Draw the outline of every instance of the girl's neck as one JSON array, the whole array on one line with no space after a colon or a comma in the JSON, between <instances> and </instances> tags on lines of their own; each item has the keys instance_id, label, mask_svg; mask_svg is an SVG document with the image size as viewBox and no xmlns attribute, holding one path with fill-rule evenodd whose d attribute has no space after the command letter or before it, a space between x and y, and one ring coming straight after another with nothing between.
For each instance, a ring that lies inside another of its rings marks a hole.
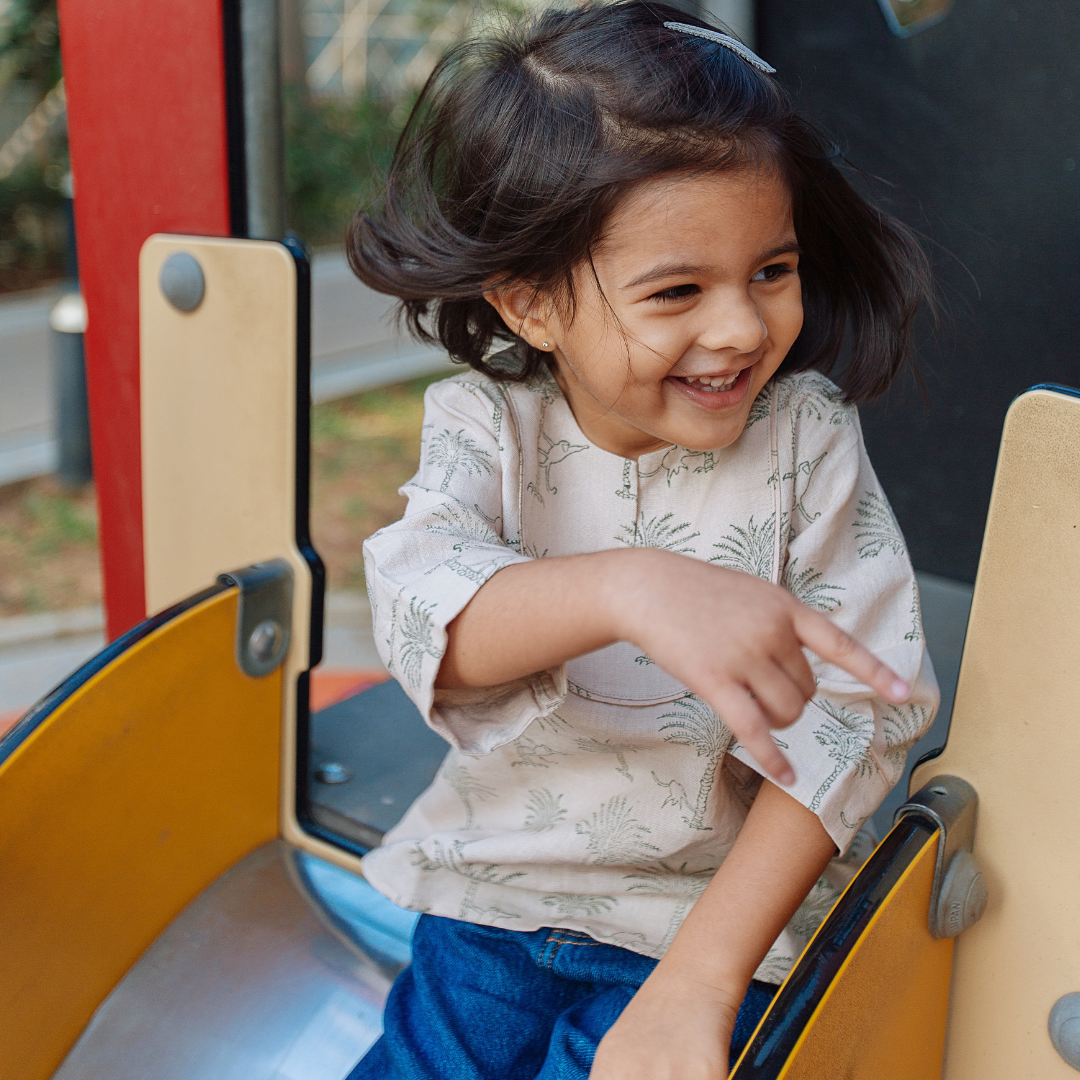
<instances>
[{"instance_id":1,"label":"girl's neck","mask_svg":"<svg viewBox=\"0 0 1080 1080\"><path fill-rule=\"evenodd\" d=\"M580 430L592 444L614 455L635 460L646 454L672 445L670 441L659 438L632 425L595 397L576 377L570 366L556 356L551 366L552 374L563 395Z\"/></svg>"}]
</instances>

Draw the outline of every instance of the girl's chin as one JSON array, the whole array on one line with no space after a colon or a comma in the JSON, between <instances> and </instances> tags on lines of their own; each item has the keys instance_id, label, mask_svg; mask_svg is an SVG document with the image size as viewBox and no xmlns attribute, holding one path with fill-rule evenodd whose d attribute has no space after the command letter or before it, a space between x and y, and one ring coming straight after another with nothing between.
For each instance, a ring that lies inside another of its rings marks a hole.
<instances>
[{"instance_id":1,"label":"girl's chin","mask_svg":"<svg viewBox=\"0 0 1080 1080\"><path fill-rule=\"evenodd\" d=\"M684 398L695 405L710 411L718 411L732 408L742 403L746 397L751 381L756 364L743 369L730 389L721 391L704 389L690 384L681 378L669 376L664 379L664 383L670 386Z\"/></svg>"}]
</instances>

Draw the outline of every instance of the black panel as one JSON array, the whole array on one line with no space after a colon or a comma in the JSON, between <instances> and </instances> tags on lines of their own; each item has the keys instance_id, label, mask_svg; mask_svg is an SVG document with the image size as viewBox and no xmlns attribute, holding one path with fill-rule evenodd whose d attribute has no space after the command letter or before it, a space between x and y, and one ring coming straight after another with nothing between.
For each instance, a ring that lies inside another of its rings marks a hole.
<instances>
[{"instance_id":1,"label":"black panel","mask_svg":"<svg viewBox=\"0 0 1080 1080\"><path fill-rule=\"evenodd\" d=\"M310 626L309 667L314 667L322 660L325 598L325 567L312 542L310 534L311 414L311 270L310 255L304 243L290 232L282 242L293 257L297 275L296 405L296 472L294 513L296 543L309 568L312 579Z\"/></svg>"},{"instance_id":2,"label":"black panel","mask_svg":"<svg viewBox=\"0 0 1080 1080\"><path fill-rule=\"evenodd\" d=\"M890 183L868 182L883 203L929 238L947 317L936 333L926 320L918 332L918 350L930 403L927 409L910 383L893 389L886 402L861 410L870 453L909 541L917 568L969 581L974 579L1004 414L1012 397L1036 382L1080 383L1080 358L1075 331L1080 284L1080 15L1074 0L957 0L946 21L904 41L889 34L876 0L758 0L760 50L796 94L802 110L836 137L855 166Z\"/></svg>"},{"instance_id":3,"label":"black panel","mask_svg":"<svg viewBox=\"0 0 1080 1080\"><path fill-rule=\"evenodd\" d=\"M241 0L222 0L227 149L229 192L230 232L233 237L248 237L247 188L242 65Z\"/></svg>"},{"instance_id":4,"label":"black panel","mask_svg":"<svg viewBox=\"0 0 1080 1080\"><path fill-rule=\"evenodd\" d=\"M396 681L390 680L317 713L311 720L309 751L301 760L310 762L307 777L310 820L324 836L330 836L338 843L345 839L354 850L364 850L377 845L383 833L396 824L410 804L428 787L448 750L447 742L425 725L422 717ZM314 777L319 767L331 762L345 766L352 779L333 785L321 783Z\"/></svg>"}]
</instances>

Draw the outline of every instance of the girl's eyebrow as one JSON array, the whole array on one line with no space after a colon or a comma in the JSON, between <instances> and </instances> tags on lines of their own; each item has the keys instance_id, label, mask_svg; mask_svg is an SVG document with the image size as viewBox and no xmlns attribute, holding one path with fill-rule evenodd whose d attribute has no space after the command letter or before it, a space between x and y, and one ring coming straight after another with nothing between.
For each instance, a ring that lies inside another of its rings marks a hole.
<instances>
[{"instance_id":1,"label":"girl's eyebrow","mask_svg":"<svg viewBox=\"0 0 1080 1080\"><path fill-rule=\"evenodd\" d=\"M670 277L707 275L714 272L716 267L687 264L665 263L652 268L623 286L625 290ZM764 262L782 255L792 254L801 255L801 248L794 239L760 254L758 261Z\"/></svg>"}]
</instances>

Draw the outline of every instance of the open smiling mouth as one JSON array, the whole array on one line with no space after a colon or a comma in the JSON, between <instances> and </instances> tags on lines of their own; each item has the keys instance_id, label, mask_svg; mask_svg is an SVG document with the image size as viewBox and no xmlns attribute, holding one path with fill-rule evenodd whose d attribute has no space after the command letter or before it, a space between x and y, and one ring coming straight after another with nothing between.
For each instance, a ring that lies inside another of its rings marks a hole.
<instances>
[{"instance_id":1,"label":"open smiling mouth","mask_svg":"<svg viewBox=\"0 0 1080 1080\"><path fill-rule=\"evenodd\" d=\"M671 381L688 391L691 397L703 403L711 400L717 406L733 404L742 399L750 380L753 364L737 372L720 375L692 376L667 376Z\"/></svg>"}]
</instances>

